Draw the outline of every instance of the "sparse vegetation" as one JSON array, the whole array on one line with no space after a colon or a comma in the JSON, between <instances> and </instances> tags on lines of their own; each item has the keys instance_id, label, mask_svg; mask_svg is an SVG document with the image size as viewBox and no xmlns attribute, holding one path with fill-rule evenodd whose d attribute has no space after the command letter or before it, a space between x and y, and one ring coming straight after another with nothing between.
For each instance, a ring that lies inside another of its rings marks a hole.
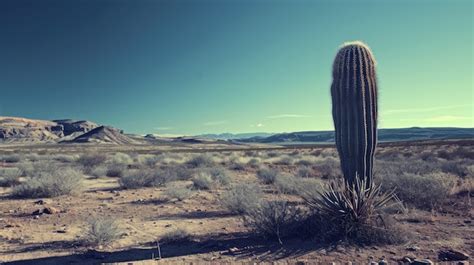
<instances>
[{"instance_id":1,"label":"sparse vegetation","mask_svg":"<svg viewBox=\"0 0 474 265\"><path fill-rule=\"evenodd\" d=\"M265 184L272 184L274 183L279 172L277 170L269 168L263 167L257 171L257 177Z\"/></svg>"},{"instance_id":2,"label":"sparse vegetation","mask_svg":"<svg viewBox=\"0 0 474 265\"><path fill-rule=\"evenodd\" d=\"M437 172L439 173L432 173L424 175L420 175L408 173L397 175L388 176L383 174L379 180L382 184L382 190L395 190L396 195L404 202L422 209L431 210L441 205L452 191L455 184L455 177L448 174Z\"/></svg>"},{"instance_id":3,"label":"sparse vegetation","mask_svg":"<svg viewBox=\"0 0 474 265\"><path fill-rule=\"evenodd\" d=\"M283 244L283 239L291 235L294 235L300 221L301 216L297 208L291 205L286 201L266 201L264 200L259 203L256 208L252 209L245 214L244 222L254 231L269 239L277 239L280 244Z\"/></svg>"},{"instance_id":4,"label":"sparse vegetation","mask_svg":"<svg viewBox=\"0 0 474 265\"><path fill-rule=\"evenodd\" d=\"M192 180L193 182L193 187L196 189L203 190L207 190L211 189L212 185L213 185L213 181L212 177L210 173L205 171L200 171L194 176Z\"/></svg>"},{"instance_id":5,"label":"sparse vegetation","mask_svg":"<svg viewBox=\"0 0 474 265\"><path fill-rule=\"evenodd\" d=\"M258 205L258 203L263 199L263 194L261 190L257 185L251 184L238 184L233 186L221 196L220 201L223 206L232 213L241 215L254 210Z\"/></svg>"},{"instance_id":6,"label":"sparse vegetation","mask_svg":"<svg viewBox=\"0 0 474 265\"><path fill-rule=\"evenodd\" d=\"M215 162L211 156L206 154L201 154L193 157L186 162L186 164L192 168L207 167L213 167L215 164Z\"/></svg>"},{"instance_id":7,"label":"sparse vegetation","mask_svg":"<svg viewBox=\"0 0 474 265\"><path fill-rule=\"evenodd\" d=\"M57 197L56 196L71 194L81 189L81 184L83 177L81 172L71 168L62 168L64 169L48 172L39 172L34 176L29 176L25 182L13 187L12 193L12 197L25 198Z\"/></svg>"},{"instance_id":8,"label":"sparse vegetation","mask_svg":"<svg viewBox=\"0 0 474 265\"><path fill-rule=\"evenodd\" d=\"M20 184L19 177L21 176L21 172L22 171L17 168L2 168L0 171L0 187L9 187Z\"/></svg>"},{"instance_id":9,"label":"sparse vegetation","mask_svg":"<svg viewBox=\"0 0 474 265\"><path fill-rule=\"evenodd\" d=\"M182 183L171 182L166 185L165 195L169 198L171 199L175 199L179 201L182 201L192 196L192 190L191 190L185 185L180 184Z\"/></svg>"},{"instance_id":10,"label":"sparse vegetation","mask_svg":"<svg viewBox=\"0 0 474 265\"><path fill-rule=\"evenodd\" d=\"M97 247L98 246L103 246L108 245L114 241L120 238L122 234L117 223L114 218L97 217L93 217L88 221L88 225L84 233L83 241L85 245Z\"/></svg>"},{"instance_id":11,"label":"sparse vegetation","mask_svg":"<svg viewBox=\"0 0 474 265\"><path fill-rule=\"evenodd\" d=\"M165 243L172 243L183 242L191 240L191 235L187 230L180 228L178 228L174 230L166 233L160 238L160 242Z\"/></svg>"}]
</instances>

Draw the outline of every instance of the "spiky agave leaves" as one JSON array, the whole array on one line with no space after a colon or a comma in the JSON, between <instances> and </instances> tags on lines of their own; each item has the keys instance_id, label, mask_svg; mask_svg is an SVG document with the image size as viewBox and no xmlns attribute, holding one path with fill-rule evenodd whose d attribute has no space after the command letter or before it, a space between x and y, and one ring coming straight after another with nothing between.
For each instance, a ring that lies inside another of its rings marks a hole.
<instances>
[{"instance_id":1,"label":"spiky agave leaves","mask_svg":"<svg viewBox=\"0 0 474 265\"><path fill-rule=\"evenodd\" d=\"M347 184L341 189L337 189L333 182L326 191L318 192L318 196L303 196L303 198L311 208L320 214L324 218L330 219L331 221L342 225L345 231L341 231L346 235L350 235L354 231L361 226L370 225L381 215L384 209L398 202L398 199L393 191L385 193L381 191L381 186L377 185L372 182L368 184L366 178L356 178L352 185Z\"/></svg>"}]
</instances>

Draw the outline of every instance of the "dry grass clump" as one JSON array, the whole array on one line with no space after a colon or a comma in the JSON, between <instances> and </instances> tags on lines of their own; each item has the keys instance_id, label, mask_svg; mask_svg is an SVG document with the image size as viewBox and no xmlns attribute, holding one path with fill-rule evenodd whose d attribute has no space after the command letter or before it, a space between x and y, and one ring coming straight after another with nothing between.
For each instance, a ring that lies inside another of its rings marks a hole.
<instances>
[{"instance_id":1,"label":"dry grass clump","mask_svg":"<svg viewBox=\"0 0 474 265\"><path fill-rule=\"evenodd\" d=\"M321 178L326 179L336 179L342 176L342 173L340 169L340 165L339 161L334 158L329 157L323 160L319 161L312 166L315 175Z\"/></svg>"},{"instance_id":2,"label":"dry grass clump","mask_svg":"<svg viewBox=\"0 0 474 265\"><path fill-rule=\"evenodd\" d=\"M138 164L149 168L154 168L161 159L161 156L145 154L146 155L137 155L135 159Z\"/></svg>"},{"instance_id":3,"label":"dry grass clump","mask_svg":"<svg viewBox=\"0 0 474 265\"><path fill-rule=\"evenodd\" d=\"M387 176L389 175L383 175L379 176L379 180L382 185L382 189L386 191L391 190L395 190L396 195L404 202L415 207L422 209L430 210L438 207L444 203L453 190L456 182L456 177L445 173L438 172L436 173L431 173L424 175L420 175L408 173L397 175Z\"/></svg>"},{"instance_id":4,"label":"dry grass clump","mask_svg":"<svg viewBox=\"0 0 474 265\"><path fill-rule=\"evenodd\" d=\"M186 162L187 165L192 168L207 167L212 167L216 164L214 160L210 155L206 154L202 154L194 156L187 161Z\"/></svg>"},{"instance_id":5,"label":"dry grass clump","mask_svg":"<svg viewBox=\"0 0 474 265\"><path fill-rule=\"evenodd\" d=\"M304 194L308 192L316 192L321 191L323 185L321 181L317 179L308 179L300 178L285 174L278 174L274 183L275 186L280 193L294 195L300 195Z\"/></svg>"},{"instance_id":6,"label":"dry grass clump","mask_svg":"<svg viewBox=\"0 0 474 265\"><path fill-rule=\"evenodd\" d=\"M98 154L100 153L94 154L90 153L90 154L87 153L82 155L75 161L80 165L81 165L84 173L87 174L91 174L94 168L105 163L105 162L107 158L104 154Z\"/></svg>"},{"instance_id":7,"label":"dry grass clump","mask_svg":"<svg viewBox=\"0 0 474 265\"><path fill-rule=\"evenodd\" d=\"M274 162L274 164L279 165L292 165L293 163L293 158L289 156L285 156L283 157L282 157Z\"/></svg>"},{"instance_id":8,"label":"dry grass clump","mask_svg":"<svg viewBox=\"0 0 474 265\"><path fill-rule=\"evenodd\" d=\"M20 184L20 180L19 179L21 175L21 170L17 168L4 168L0 169L0 187L9 187Z\"/></svg>"},{"instance_id":9,"label":"dry grass clump","mask_svg":"<svg viewBox=\"0 0 474 265\"><path fill-rule=\"evenodd\" d=\"M107 158L107 162L111 164L115 164L130 165L134 163L133 159L128 154L124 153L114 153L114 154L110 156Z\"/></svg>"},{"instance_id":10,"label":"dry grass clump","mask_svg":"<svg viewBox=\"0 0 474 265\"><path fill-rule=\"evenodd\" d=\"M72 194L78 191L81 187L83 176L81 172L72 168L59 168L53 171L49 171L37 172L34 176L30 176L21 184L13 187L12 194L13 197L22 198L56 197L62 195Z\"/></svg>"},{"instance_id":11,"label":"dry grass clump","mask_svg":"<svg viewBox=\"0 0 474 265\"><path fill-rule=\"evenodd\" d=\"M115 219L114 218L98 217L94 217L88 220L88 225L85 231L84 230L83 242L85 245L97 247L98 246L103 246L108 245L121 237L122 233Z\"/></svg>"},{"instance_id":12,"label":"dry grass clump","mask_svg":"<svg viewBox=\"0 0 474 265\"><path fill-rule=\"evenodd\" d=\"M137 169L135 170L130 170L125 173L119 180L119 184L120 184L122 188L131 189L135 189L145 187L155 187L162 186L171 181L176 180L176 176L173 172L166 170Z\"/></svg>"},{"instance_id":13,"label":"dry grass clump","mask_svg":"<svg viewBox=\"0 0 474 265\"><path fill-rule=\"evenodd\" d=\"M114 177L121 178L124 174L127 169L127 166L123 164L115 163L113 164L108 165L106 170L105 175L109 177Z\"/></svg>"},{"instance_id":14,"label":"dry grass clump","mask_svg":"<svg viewBox=\"0 0 474 265\"><path fill-rule=\"evenodd\" d=\"M256 168L261 164L261 160L258 158L253 158L251 159L247 162L247 165L252 168Z\"/></svg>"},{"instance_id":15,"label":"dry grass clump","mask_svg":"<svg viewBox=\"0 0 474 265\"><path fill-rule=\"evenodd\" d=\"M169 182L166 186L164 193L167 197L171 199L175 199L179 201L182 201L192 196L193 193L192 190L187 187L187 185L183 185L183 183L173 182Z\"/></svg>"},{"instance_id":16,"label":"dry grass clump","mask_svg":"<svg viewBox=\"0 0 474 265\"><path fill-rule=\"evenodd\" d=\"M166 233L162 236L161 235L160 242L163 243L174 243L190 241L192 238L191 234L186 230L181 228L178 228L174 230Z\"/></svg>"},{"instance_id":17,"label":"dry grass clump","mask_svg":"<svg viewBox=\"0 0 474 265\"><path fill-rule=\"evenodd\" d=\"M257 185L253 184L238 184L233 186L227 191L220 196L220 202L224 208L228 210L232 213L242 215L254 210L263 197L263 193Z\"/></svg>"},{"instance_id":18,"label":"dry grass clump","mask_svg":"<svg viewBox=\"0 0 474 265\"><path fill-rule=\"evenodd\" d=\"M58 154L51 157L52 159L62 163L71 163L77 161L78 157L74 155Z\"/></svg>"},{"instance_id":19,"label":"dry grass clump","mask_svg":"<svg viewBox=\"0 0 474 265\"><path fill-rule=\"evenodd\" d=\"M244 216L244 221L245 225L251 228L255 233L259 234L268 239L276 239L281 244L283 244L283 239L296 234L301 218L300 211L296 207L291 205L286 201L269 201L263 200L258 203L256 207L246 212Z\"/></svg>"},{"instance_id":20,"label":"dry grass clump","mask_svg":"<svg viewBox=\"0 0 474 265\"><path fill-rule=\"evenodd\" d=\"M280 173L275 169L265 167L261 167L257 172L257 176L260 181L265 184L272 184L275 182L276 178L276 176Z\"/></svg>"},{"instance_id":21,"label":"dry grass clump","mask_svg":"<svg viewBox=\"0 0 474 265\"><path fill-rule=\"evenodd\" d=\"M209 190L213 186L213 182L212 175L208 172L204 171L200 171L194 176L192 180L194 188L200 190Z\"/></svg>"}]
</instances>

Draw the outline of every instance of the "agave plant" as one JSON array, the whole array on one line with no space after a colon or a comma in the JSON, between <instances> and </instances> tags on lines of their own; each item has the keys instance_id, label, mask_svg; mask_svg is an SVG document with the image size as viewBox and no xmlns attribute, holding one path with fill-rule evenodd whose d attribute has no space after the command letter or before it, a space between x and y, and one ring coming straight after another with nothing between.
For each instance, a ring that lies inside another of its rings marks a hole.
<instances>
[{"instance_id":1,"label":"agave plant","mask_svg":"<svg viewBox=\"0 0 474 265\"><path fill-rule=\"evenodd\" d=\"M303 196L309 207L317 211L322 216L342 225L344 228L345 235L349 235L360 226L371 225L377 217L380 217L384 209L399 202L394 192L394 190L386 193L381 191L381 186L373 183L367 184L365 178L356 178L352 185L345 183L342 189L338 189L336 183L332 183L326 191L319 192L318 196Z\"/></svg>"}]
</instances>

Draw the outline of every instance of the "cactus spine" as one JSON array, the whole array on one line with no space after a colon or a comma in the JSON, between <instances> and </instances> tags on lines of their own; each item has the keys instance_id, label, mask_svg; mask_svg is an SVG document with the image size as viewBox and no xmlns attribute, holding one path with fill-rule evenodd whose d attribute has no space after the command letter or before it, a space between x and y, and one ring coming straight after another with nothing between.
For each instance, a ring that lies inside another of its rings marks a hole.
<instances>
[{"instance_id":1,"label":"cactus spine","mask_svg":"<svg viewBox=\"0 0 474 265\"><path fill-rule=\"evenodd\" d=\"M337 148L340 158L343 174L347 184L352 185L356 183L355 179L358 178L364 179L367 186L372 184L373 161L375 149L377 142L377 99L376 62L369 47L363 43L359 42L351 42L343 45L338 52L334 61L333 68L333 81L331 86L332 106L332 111L335 130L335 139Z\"/></svg>"}]
</instances>

